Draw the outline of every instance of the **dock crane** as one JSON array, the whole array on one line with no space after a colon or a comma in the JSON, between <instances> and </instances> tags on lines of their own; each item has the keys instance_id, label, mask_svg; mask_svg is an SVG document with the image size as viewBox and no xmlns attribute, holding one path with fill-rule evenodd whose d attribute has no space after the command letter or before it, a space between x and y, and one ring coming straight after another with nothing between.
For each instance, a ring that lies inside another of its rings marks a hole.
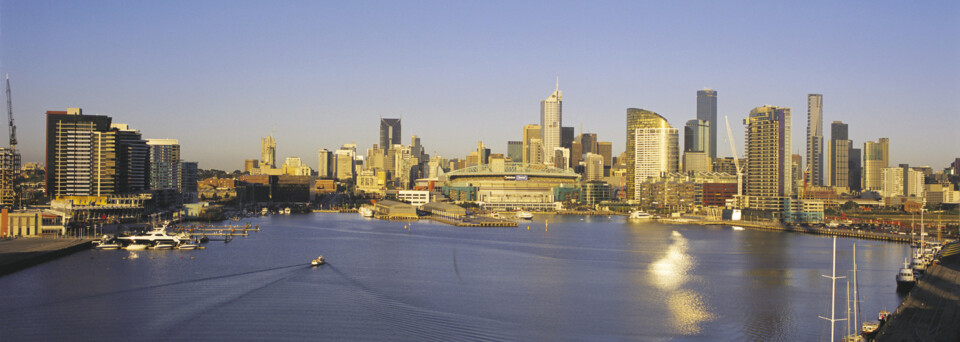
<instances>
[{"instance_id":1,"label":"dock crane","mask_svg":"<svg viewBox=\"0 0 960 342\"><path fill-rule=\"evenodd\" d=\"M16 150L17 141L16 134L16 127L14 123L14 119L13 115L11 93L10 87L9 74L6 74L6 91L7 105L9 125L9 142L11 150Z\"/></svg>"}]
</instances>

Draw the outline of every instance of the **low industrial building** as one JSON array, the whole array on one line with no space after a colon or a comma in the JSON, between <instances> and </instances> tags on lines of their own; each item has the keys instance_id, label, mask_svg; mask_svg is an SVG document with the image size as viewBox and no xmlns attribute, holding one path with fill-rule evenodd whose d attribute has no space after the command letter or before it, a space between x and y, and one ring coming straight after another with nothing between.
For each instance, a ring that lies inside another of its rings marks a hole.
<instances>
[{"instance_id":1,"label":"low industrial building","mask_svg":"<svg viewBox=\"0 0 960 342\"><path fill-rule=\"evenodd\" d=\"M391 200L381 200L376 202L374 209L375 214L379 217L388 218L418 218L416 208L410 204Z\"/></svg>"},{"instance_id":2,"label":"low industrial building","mask_svg":"<svg viewBox=\"0 0 960 342\"><path fill-rule=\"evenodd\" d=\"M431 202L424 205L421 209L424 211L428 212L432 215L437 216L455 219L463 219L468 213L465 208L450 203L438 202Z\"/></svg>"},{"instance_id":3,"label":"low industrial building","mask_svg":"<svg viewBox=\"0 0 960 342\"><path fill-rule=\"evenodd\" d=\"M26 237L49 236L60 236L66 234L66 227L69 222L69 216L61 212L53 210L43 210L37 209L17 210L11 211L3 208L0 212L0 237Z\"/></svg>"}]
</instances>

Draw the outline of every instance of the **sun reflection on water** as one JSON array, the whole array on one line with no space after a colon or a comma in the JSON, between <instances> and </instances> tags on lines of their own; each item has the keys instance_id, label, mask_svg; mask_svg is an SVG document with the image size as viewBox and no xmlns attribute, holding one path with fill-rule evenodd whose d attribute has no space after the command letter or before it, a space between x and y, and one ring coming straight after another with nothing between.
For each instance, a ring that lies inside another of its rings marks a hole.
<instances>
[{"instance_id":1,"label":"sun reflection on water","mask_svg":"<svg viewBox=\"0 0 960 342\"><path fill-rule=\"evenodd\" d=\"M714 316L708 310L706 303L698 292L681 287L690 280L688 275L694 263L693 257L688 254L689 244L680 232L673 231L671 237L672 242L664 256L650 265L649 272L652 277L652 283L660 290L666 293L666 305L671 314L674 327L679 333L688 334L695 334L700 332L702 323L712 320Z\"/></svg>"}]
</instances>

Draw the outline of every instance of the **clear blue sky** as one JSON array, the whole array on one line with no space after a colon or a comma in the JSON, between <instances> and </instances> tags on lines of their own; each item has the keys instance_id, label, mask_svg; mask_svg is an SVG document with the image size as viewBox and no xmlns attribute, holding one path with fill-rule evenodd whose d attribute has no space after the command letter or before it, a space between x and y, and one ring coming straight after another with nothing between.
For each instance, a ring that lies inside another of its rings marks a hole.
<instances>
[{"instance_id":1,"label":"clear blue sky","mask_svg":"<svg viewBox=\"0 0 960 342\"><path fill-rule=\"evenodd\" d=\"M141 131L145 138L179 138L185 160L200 161L200 168L241 169L245 158L259 158L259 139L275 129L279 159L296 155L315 168L317 148L335 149L344 143L356 142L363 151L378 141L378 117L402 117L405 144L412 133L420 136L428 153L463 158L481 139L497 153L506 153L507 140L520 140L522 125L539 122L539 101L552 93L556 76L564 93L563 124L598 134L601 141L613 141L615 155L624 150L626 107L646 108L664 115L675 128L695 117L695 92L704 87L717 89L720 116L729 115L739 147L743 143L742 120L752 108L766 104L793 108L793 150L805 154L806 94L824 93L824 133L835 119L849 124L854 147L883 136L891 138L891 162L945 168L960 152L960 1L841 2L836 1L768 2L682 1L619 2L407 1L65 1L30 1L3 1L0 9L0 71L11 75L18 136L25 161L43 160L44 111L81 107L85 113L108 115ZM718 154L730 155L725 133L720 134Z\"/></svg>"}]
</instances>

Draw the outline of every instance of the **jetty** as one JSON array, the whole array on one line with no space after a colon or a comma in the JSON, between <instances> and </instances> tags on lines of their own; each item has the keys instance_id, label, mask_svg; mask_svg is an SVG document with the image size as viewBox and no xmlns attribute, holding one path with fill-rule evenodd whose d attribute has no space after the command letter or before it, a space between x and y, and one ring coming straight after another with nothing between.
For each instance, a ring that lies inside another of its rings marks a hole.
<instances>
[{"instance_id":1,"label":"jetty","mask_svg":"<svg viewBox=\"0 0 960 342\"><path fill-rule=\"evenodd\" d=\"M72 238L19 238L21 239L0 240L0 275L5 275L51 260L74 253L78 251L90 248L93 239L85 238L76 239Z\"/></svg>"},{"instance_id":2,"label":"jetty","mask_svg":"<svg viewBox=\"0 0 960 342\"><path fill-rule=\"evenodd\" d=\"M902 235L890 233L847 229L794 226L784 225L776 222L754 221L703 220L697 219L675 218L658 219L659 223L673 224L719 225L730 226L735 226L760 230L778 231L802 233L819 235L836 236L863 239L910 243L913 239L908 235Z\"/></svg>"},{"instance_id":3,"label":"jetty","mask_svg":"<svg viewBox=\"0 0 960 342\"><path fill-rule=\"evenodd\" d=\"M944 247L940 254L939 262L930 267L881 329L876 337L875 341L960 341L960 243L954 243Z\"/></svg>"}]
</instances>

